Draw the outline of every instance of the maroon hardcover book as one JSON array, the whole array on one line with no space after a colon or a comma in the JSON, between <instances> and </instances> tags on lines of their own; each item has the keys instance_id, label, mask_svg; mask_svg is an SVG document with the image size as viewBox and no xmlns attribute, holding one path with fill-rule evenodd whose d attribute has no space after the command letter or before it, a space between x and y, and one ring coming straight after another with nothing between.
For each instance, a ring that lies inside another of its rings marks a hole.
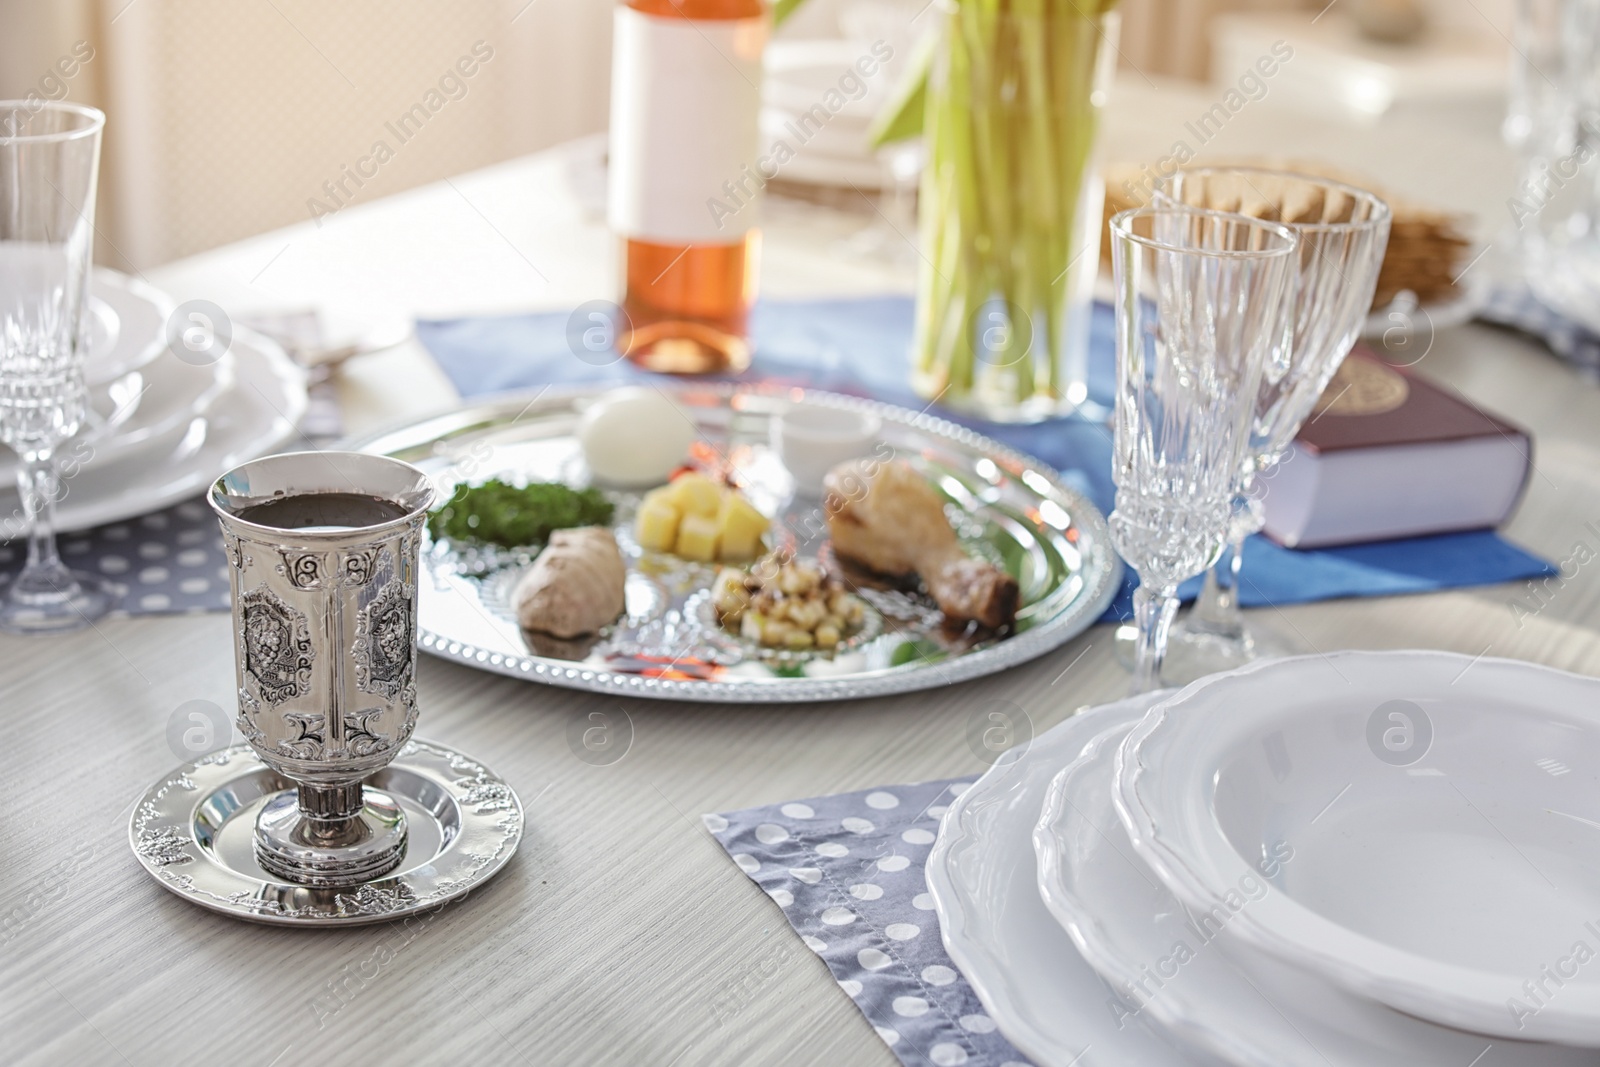
<instances>
[{"instance_id":1,"label":"maroon hardcover book","mask_svg":"<svg viewBox=\"0 0 1600 1067\"><path fill-rule=\"evenodd\" d=\"M1368 347L1357 345L1330 384L1281 464L1265 478L1266 534L1291 547L1315 547L1495 526L1504 520L1516 505L1531 469L1532 438L1525 430L1480 408L1452 390L1382 362Z\"/></svg>"}]
</instances>

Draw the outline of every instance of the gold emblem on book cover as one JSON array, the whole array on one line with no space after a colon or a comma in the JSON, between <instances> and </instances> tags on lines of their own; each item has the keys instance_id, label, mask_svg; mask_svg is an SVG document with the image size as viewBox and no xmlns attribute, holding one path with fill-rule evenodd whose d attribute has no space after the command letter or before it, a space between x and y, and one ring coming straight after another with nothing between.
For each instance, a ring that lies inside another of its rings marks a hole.
<instances>
[{"instance_id":1,"label":"gold emblem on book cover","mask_svg":"<svg viewBox=\"0 0 1600 1067\"><path fill-rule=\"evenodd\" d=\"M1315 414L1346 415L1352 416L1381 414L1397 409L1405 403L1409 393L1409 386L1404 376L1397 371L1375 360L1355 358L1345 360L1318 400Z\"/></svg>"}]
</instances>

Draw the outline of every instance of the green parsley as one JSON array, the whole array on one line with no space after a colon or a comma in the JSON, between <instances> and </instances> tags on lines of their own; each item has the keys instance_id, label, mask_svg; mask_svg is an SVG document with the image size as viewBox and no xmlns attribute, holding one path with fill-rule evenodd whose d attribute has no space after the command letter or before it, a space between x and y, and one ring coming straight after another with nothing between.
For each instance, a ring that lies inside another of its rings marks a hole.
<instances>
[{"instance_id":1,"label":"green parsley","mask_svg":"<svg viewBox=\"0 0 1600 1067\"><path fill-rule=\"evenodd\" d=\"M509 548L542 546L554 530L586 526L610 525L615 508L597 488L575 490L560 483L536 483L518 488L494 478L478 486L461 485L444 505L429 514L428 529L435 539L485 542Z\"/></svg>"}]
</instances>

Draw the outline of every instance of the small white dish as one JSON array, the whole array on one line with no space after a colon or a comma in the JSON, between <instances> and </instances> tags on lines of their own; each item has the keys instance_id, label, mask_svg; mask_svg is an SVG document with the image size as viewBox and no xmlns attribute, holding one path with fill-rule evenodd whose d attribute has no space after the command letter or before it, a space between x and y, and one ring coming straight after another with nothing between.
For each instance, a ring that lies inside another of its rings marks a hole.
<instances>
[{"instance_id":1,"label":"small white dish","mask_svg":"<svg viewBox=\"0 0 1600 1067\"><path fill-rule=\"evenodd\" d=\"M1051 778L1105 727L1133 723L1166 694L1146 694L1082 712L1034 739L1025 749L1006 753L949 807L926 865L926 877L945 947L1007 1039L1037 1065L1139 1067L1203 1067L1221 1062L1198 1050L1178 1051L1160 1031L1141 1018L1119 1020L1112 1009L1116 999L1045 908L1039 896L1031 835Z\"/></svg>"},{"instance_id":2,"label":"small white dish","mask_svg":"<svg viewBox=\"0 0 1600 1067\"><path fill-rule=\"evenodd\" d=\"M1255 858L1287 843L1296 856L1269 880L1272 891L1235 914L1230 928L1254 948L1358 994L1438 1024L1497 1037L1600 1046L1600 792L1594 786L1600 759L1600 681L1526 663L1423 651L1338 653L1265 662L1198 682L1153 709L1117 750L1114 801L1136 851L1183 904L1202 913L1224 905L1242 879L1256 876Z\"/></svg>"},{"instance_id":3,"label":"small white dish","mask_svg":"<svg viewBox=\"0 0 1600 1067\"><path fill-rule=\"evenodd\" d=\"M1187 912L1134 852L1111 799L1114 755L1133 724L1118 724L1098 736L1050 784L1034 835L1041 898L1090 964L1125 999L1123 1010L1151 1017L1185 1043L1203 1047L1233 1063L1255 1067L1368 1067L1375 1064L1396 1065L1574 1067L1595 1062L1593 1052L1559 1046L1503 1041L1429 1024L1338 988L1312 974L1253 950L1233 936L1231 910L1198 916ZM1239 908L1250 909L1271 890L1270 879L1297 859L1291 846L1257 860L1257 875L1237 888Z\"/></svg>"},{"instance_id":4,"label":"small white dish","mask_svg":"<svg viewBox=\"0 0 1600 1067\"><path fill-rule=\"evenodd\" d=\"M770 433L771 445L793 477L797 492L810 496L821 496L825 474L840 463L871 455L882 431L882 419L869 411L810 404L801 401L791 405L772 419Z\"/></svg>"}]
</instances>

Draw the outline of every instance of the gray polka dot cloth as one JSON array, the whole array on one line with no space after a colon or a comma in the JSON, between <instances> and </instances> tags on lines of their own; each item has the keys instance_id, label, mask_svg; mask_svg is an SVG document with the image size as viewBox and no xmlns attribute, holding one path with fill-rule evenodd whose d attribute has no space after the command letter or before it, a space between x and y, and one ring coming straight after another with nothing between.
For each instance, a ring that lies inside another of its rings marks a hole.
<instances>
[{"instance_id":1,"label":"gray polka dot cloth","mask_svg":"<svg viewBox=\"0 0 1600 1067\"><path fill-rule=\"evenodd\" d=\"M943 948L936 914L924 881L924 867L945 808L973 779L965 778L869 790L701 817L735 864L773 900L805 945L825 961L844 994L848 995L906 1067L1025 1067L1028 1061L1003 1037Z\"/></svg>"},{"instance_id":2,"label":"gray polka dot cloth","mask_svg":"<svg viewBox=\"0 0 1600 1067\"><path fill-rule=\"evenodd\" d=\"M218 521L202 497L139 517L58 538L63 561L71 568L101 575L120 588L123 597L113 615L187 614L230 611L229 577ZM326 447L343 433L336 384L330 379L312 383L309 389L308 408L299 425L297 438L284 448ZM316 345L322 332L314 312L293 313L240 320L288 344ZM0 588L22 569L27 545L21 540L0 544Z\"/></svg>"},{"instance_id":3,"label":"gray polka dot cloth","mask_svg":"<svg viewBox=\"0 0 1600 1067\"><path fill-rule=\"evenodd\" d=\"M70 568L103 576L119 587L123 595L117 613L128 615L193 613L230 610L229 576L217 518L201 500L189 501L134 519L59 537L59 551ZM21 570L26 554L25 541L0 544L0 588Z\"/></svg>"}]
</instances>

